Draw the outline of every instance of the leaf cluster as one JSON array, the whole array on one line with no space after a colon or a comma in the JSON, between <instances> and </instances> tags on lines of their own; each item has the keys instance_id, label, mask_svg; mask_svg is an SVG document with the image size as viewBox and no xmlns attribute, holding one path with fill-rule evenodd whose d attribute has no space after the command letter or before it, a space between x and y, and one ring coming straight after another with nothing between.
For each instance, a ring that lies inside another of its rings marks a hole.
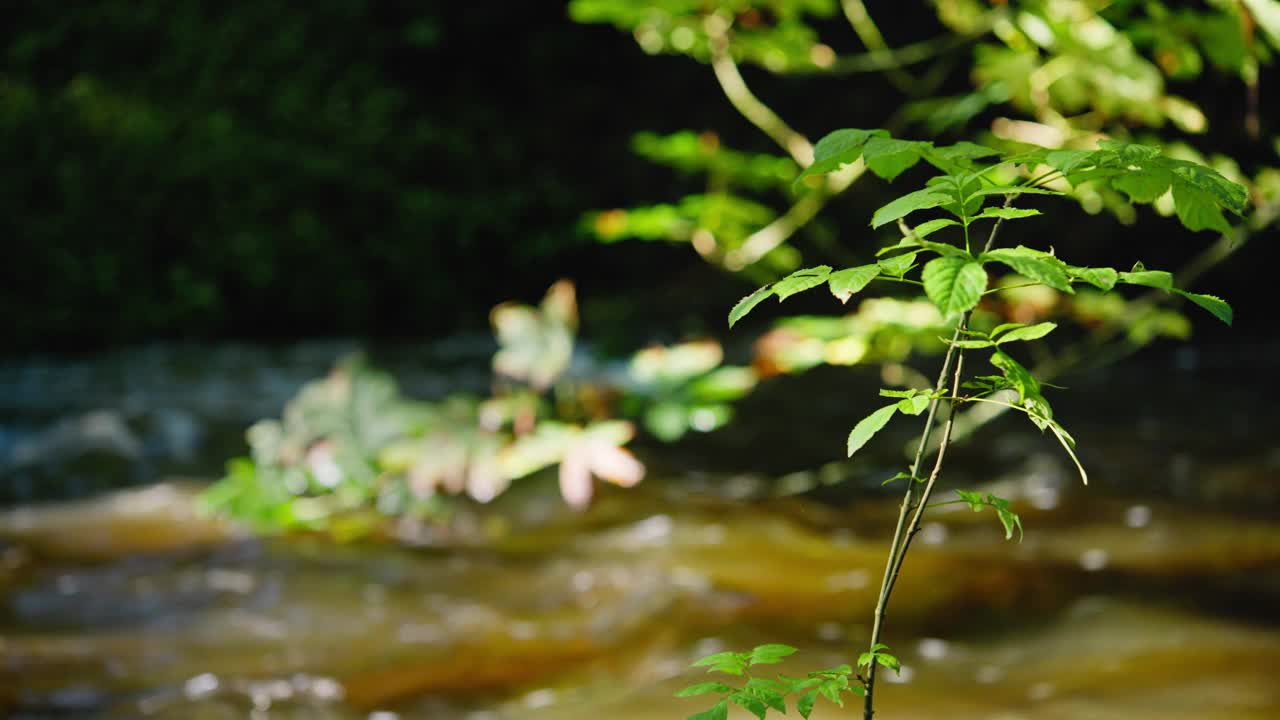
<instances>
[{"instance_id":1,"label":"leaf cluster","mask_svg":"<svg viewBox=\"0 0 1280 720\"><path fill-rule=\"evenodd\" d=\"M861 697L866 693L861 684L850 679L860 680L848 664L811 672L800 678L779 674L773 679L754 677L750 673L753 666L775 664L796 652L795 648L781 644L766 644L745 652L726 651L707 656L693 663L691 667L706 667L708 672L716 672L744 678L745 682L740 688L718 681L694 684L677 692L676 697L692 697L715 693L722 697L708 710L690 715L688 720L726 720L729 704L736 704L762 720L770 710L785 714L787 710L786 697L796 693L795 707L802 717L808 719L819 696L839 706L843 706L845 693ZM878 651L888 649L882 644L864 666L873 661L898 671L900 665L894 656Z\"/></svg>"}]
</instances>

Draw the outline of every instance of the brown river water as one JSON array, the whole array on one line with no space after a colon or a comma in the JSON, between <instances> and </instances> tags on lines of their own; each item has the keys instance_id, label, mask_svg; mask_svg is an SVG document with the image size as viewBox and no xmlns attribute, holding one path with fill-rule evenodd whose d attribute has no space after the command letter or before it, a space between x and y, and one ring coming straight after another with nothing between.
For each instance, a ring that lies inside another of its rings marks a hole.
<instances>
[{"instance_id":1,"label":"brown river water","mask_svg":"<svg viewBox=\"0 0 1280 720\"><path fill-rule=\"evenodd\" d=\"M260 538L194 513L191 500L201 483L172 476L209 476L204 461L223 451L215 435L244 418L217 414L221 395L209 389L184 406L180 389L139 411L126 388L77 408L37 394L8 409L10 507L0 512L0 715L16 718L393 718L677 720L711 704L672 696L676 689L708 677L689 663L707 653L781 641L801 649L777 670L792 674L851 661L863 650L897 500L855 482L827 485L836 474L862 474L862 466L755 475L734 467L732 438L651 460L651 477L632 491L609 488L584 514L568 510L554 495L554 478L533 478L492 505L462 512L449 532L402 529L400 542L335 543L318 537ZM1013 499L1027 529L1024 541L1008 543L993 517L956 506L936 510L917 539L895 593L885 640L904 662L900 677L885 672L877 716L886 720L1147 720L1280 718L1280 450L1270 431L1274 414L1254 393L1236 392L1232 373L1171 368L1163 381L1177 381L1167 400L1122 404L1105 400L1157 381L1149 368L1079 381L1087 403L1058 413L1087 419L1072 427L1096 470L1093 485L1082 489L1050 441L1019 429L972 451L957 449L956 483L992 489ZM89 476L103 462L18 466L72 418L107 408L138 443L127 467L145 466L146 484L103 492L65 491L86 498L35 503L21 497L30 483ZM196 418L193 465L182 465L180 431L160 431L159 408ZM862 717L860 709L819 703L814 719ZM690 466L687 454L730 455L719 470ZM118 371L86 369L85 386L100 387ZM29 388L15 371L0 375L0 387ZM776 497L780 488L818 488L801 496ZM153 399L163 381L148 373Z\"/></svg>"}]
</instances>

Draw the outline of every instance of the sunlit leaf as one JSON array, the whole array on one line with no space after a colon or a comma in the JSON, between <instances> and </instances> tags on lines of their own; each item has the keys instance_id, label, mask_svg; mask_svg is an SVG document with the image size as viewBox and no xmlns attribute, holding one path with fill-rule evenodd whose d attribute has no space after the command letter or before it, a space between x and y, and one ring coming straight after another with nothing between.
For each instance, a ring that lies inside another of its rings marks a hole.
<instances>
[{"instance_id":1,"label":"sunlit leaf","mask_svg":"<svg viewBox=\"0 0 1280 720\"><path fill-rule=\"evenodd\" d=\"M766 286L758 289L738 302L731 310L728 317L728 322L730 329L740 320L744 317L757 305L765 299L773 294L773 290L771 286Z\"/></svg>"},{"instance_id":2,"label":"sunlit leaf","mask_svg":"<svg viewBox=\"0 0 1280 720\"><path fill-rule=\"evenodd\" d=\"M902 218L915 211L939 207L955 201L951 193L936 187L928 187L900 197L894 200L875 211L871 224L873 228L878 228L886 224Z\"/></svg>"},{"instance_id":3,"label":"sunlit leaf","mask_svg":"<svg viewBox=\"0 0 1280 720\"><path fill-rule=\"evenodd\" d=\"M731 687L720 682L707 682L689 686L675 693L675 697L692 697L714 692L719 693L725 693L731 691Z\"/></svg>"},{"instance_id":4,"label":"sunlit leaf","mask_svg":"<svg viewBox=\"0 0 1280 720\"><path fill-rule=\"evenodd\" d=\"M922 278L926 294L944 316L967 311L976 306L986 288L987 282L987 273L979 263L955 257L939 257L926 264L922 274Z\"/></svg>"},{"instance_id":5,"label":"sunlit leaf","mask_svg":"<svg viewBox=\"0 0 1280 720\"><path fill-rule=\"evenodd\" d=\"M890 135L883 130L841 129L830 133L818 141L814 148L814 161L800 176L798 180L813 175L829 173L838 169L841 165L853 163L861 157L865 144L873 137L886 138Z\"/></svg>"},{"instance_id":6,"label":"sunlit leaf","mask_svg":"<svg viewBox=\"0 0 1280 720\"><path fill-rule=\"evenodd\" d=\"M884 180L891 181L903 172L918 163L922 158L922 154L931 148L931 143L926 142L902 140L886 137L872 137L867 141L863 151L863 159L869 169Z\"/></svg>"},{"instance_id":7,"label":"sunlit leaf","mask_svg":"<svg viewBox=\"0 0 1280 720\"><path fill-rule=\"evenodd\" d=\"M1016 248L999 248L985 253L980 257L984 261L996 261L1006 265L1021 275L1063 292L1074 293L1062 261L1047 253L1020 246Z\"/></svg>"},{"instance_id":8,"label":"sunlit leaf","mask_svg":"<svg viewBox=\"0 0 1280 720\"><path fill-rule=\"evenodd\" d=\"M999 336L996 342L998 344L1017 341L1027 341L1039 339L1045 336L1051 332L1057 327L1056 323L1048 322L1043 322L1033 325L1014 328ZM991 336L995 337L997 333L993 332Z\"/></svg>"},{"instance_id":9,"label":"sunlit leaf","mask_svg":"<svg viewBox=\"0 0 1280 720\"><path fill-rule=\"evenodd\" d=\"M1174 288L1174 292L1190 300L1211 313L1216 317L1229 326L1233 324L1233 311L1231 306L1224 300L1213 295L1193 293Z\"/></svg>"},{"instance_id":10,"label":"sunlit leaf","mask_svg":"<svg viewBox=\"0 0 1280 720\"><path fill-rule=\"evenodd\" d=\"M851 456L862 447L878 432L884 427L898 410L897 403L879 409L869 415L855 425L848 438L847 445L847 454Z\"/></svg>"},{"instance_id":11,"label":"sunlit leaf","mask_svg":"<svg viewBox=\"0 0 1280 720\"><path fill-rule=\"evenodd\" d=\"M796 271L774 284L773 291L781 301L793 295L816 287L825 283L831 271L831 266L822 265Z\"/></svg>"},{"instance_id":12,"label":"sunlit leaf","mask_svg":"<svg viewBox=\"0 0 1280 720\"><path fill-rule=\"evenodd\" d=\"M833 295L842 302L846 302L854 294L866 287L880 272L881 267L877 264L871 264L847 269L831 273L828 279L829 286Z\"/></svg>"}]
</instances>

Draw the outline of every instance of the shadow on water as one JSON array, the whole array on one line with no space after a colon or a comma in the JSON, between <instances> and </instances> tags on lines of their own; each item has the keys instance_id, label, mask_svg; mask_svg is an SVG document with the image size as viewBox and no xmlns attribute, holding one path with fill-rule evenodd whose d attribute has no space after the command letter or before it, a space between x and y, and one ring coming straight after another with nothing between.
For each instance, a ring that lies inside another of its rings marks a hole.
<instances>
[{"instance_id":1,"label":"shadow on water","mask_svg":"<svg viewBox=\"0 0 1280 720\"><path fill-rule=\"evenodd\" d=\"M769 457L767 475L740 460L742 447L788 448L781 432L807 433L800 408L765 394L773 421L755 426L744 411L739 444L722 432L670 450L648 448L652 477L635 490L608 492L585 514L565 509L546 476L528 480L493 505L461 512L451 533L342 545L307 537L257 539L191 511L196 482L166 481L70 502L32 504L177 475L208 477L236 446L241 426L258 416L273 414L302 381L322 373L336 351L331 345L290 350L213 353L160 348L81 364L0 367L6 418L0 432L7 510L0 517L0 708L11 717L305 718L678 719L705 707L671 693L703 676L687 664L703 654L781 640L802 649L781 671L796 673L849 661L864 644L896 502L873 487L892 472L893 456L822 466L829 457ZM1280 714L1280 525L1280 447L1256 419L1270 416L1260 397L1246 393L1208 356L1194 372L1157 362L1078 379L1058 413L1070 419L1096 480L1083 490L1050 443L1013 425L978 436L958 453L952 483L990 488L1014 500L1028 531L1022 543L1007 543L992 517L942 507L925 526L898 586L887 640L905 663L882 694L881 715L898 719L1273 718ZM377 358L425 396L476 382L485 347L466 344ZM842 435L844 403L833 401L811 423ZM857 709L821 706L814 718L859 717ZM414 377L428 361L443 371ZM776 499L779 489L806 493Z\"/></svg>"}]
</instances>

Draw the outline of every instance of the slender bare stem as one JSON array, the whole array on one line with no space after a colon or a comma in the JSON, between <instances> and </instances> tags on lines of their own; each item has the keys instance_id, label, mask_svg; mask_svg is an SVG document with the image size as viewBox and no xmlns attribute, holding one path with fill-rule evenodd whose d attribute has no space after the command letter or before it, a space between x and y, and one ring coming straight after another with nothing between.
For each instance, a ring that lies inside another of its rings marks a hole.
<instances>
[{"instance_id":1,"label":"slender bare stem","mask_svg":"<svg viewBox=\"0 0 1280 720\"><path fill-rule=\"evenodd\" d=\"M914 460L893 536L874 616L869 647L874 648L881 640L887 607L911 541L920 528L923 515L933 490L942 473L945 456L954 428L958 403L952 400L933 467L918 498L916 484L929 444L929 440L941 398L935 397L931 402ZM950 375L950 398L958 397L962 380L964 352L956 343L967 328L969 312L963 313L957 323L935 386L935 395L941 395L947 387ZM864 684L864 720L872 720L874 716L874 698L877 663L873 660L868 666ZM983 248L984 253L993 247L1003 222L997 219ZM1004 205L1008 207L1014 196L1007 196Z\"/></svg>"}]
</instances>

